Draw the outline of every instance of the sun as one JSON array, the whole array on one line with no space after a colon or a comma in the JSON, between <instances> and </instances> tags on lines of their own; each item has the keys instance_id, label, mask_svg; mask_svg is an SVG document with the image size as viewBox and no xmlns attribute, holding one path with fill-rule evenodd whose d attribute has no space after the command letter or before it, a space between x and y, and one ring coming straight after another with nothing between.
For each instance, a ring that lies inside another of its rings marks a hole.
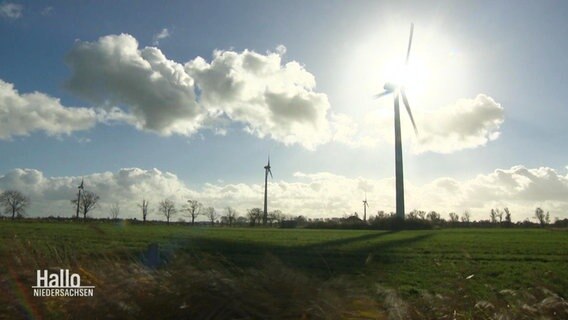
<instances>
[{"instance_id":1,"label":"sun","mask_svg":"<svg viewBox=\"0 0 568 320\"><path fill-rule=\"evenodd\" d=\"M427 88L429 78L428 75L431 75L430 67L426 64L422 63L409 63L409 65L393 63L384 67L385 71L384 79L391 79L386 81L394 84L400 87L404 87L413 90L414 94L418 94Z\"/></svg>"},{"instance_id":2,"label":"sun","mask_svg":"<svg viewBox=\"0 0 568 320\"><path fill-rule=\"evenodd\" d=\"M464 85L465 78L459 74L464 72L464 60L454 44L442 33L431 29L421 28L420 24L416 24L408 64L405 64L406 52L408 45L410 23L391 26L376 30L361 38L357 45L350 51L349 66L346 70L346 77L352 94L370 97L383 91L384 84L389 82L400 86L404 86L411 100L416 101L413 105L422 108L427 105L436 105L436 97L447 95L450 90Z\"/></svg>"}]
</instances>

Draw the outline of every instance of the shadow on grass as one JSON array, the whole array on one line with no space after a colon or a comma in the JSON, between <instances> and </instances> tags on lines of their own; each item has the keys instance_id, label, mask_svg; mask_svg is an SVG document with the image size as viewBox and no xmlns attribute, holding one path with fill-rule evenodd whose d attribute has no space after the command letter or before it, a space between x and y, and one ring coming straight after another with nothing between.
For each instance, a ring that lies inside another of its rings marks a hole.
<instances>
[{"instance_id":1,"label":"shadow on grass","mask_svg":"<svg viewBox=\"0 0 568 320\"><path fill-rule=\"evenodd\" d=\"M431 233L401 237L400 232L392 232L380 232L342 239L297 246L285 246L270 244L262 244L243 241L239 242L201 237L194 237L187 241L182 250L196 256L206 253L220 255L232 263L240 267L258 267L260 262L267 255L273 255L283 261L287 266L300 269L311 274L325 278L345 274L362 274L367 264L371 259L376 263L389 263L399 261L396 249L411 245L430 237ZM388 238L394 235L398 236L392 240Z\"/></svg>"}]
</instances>

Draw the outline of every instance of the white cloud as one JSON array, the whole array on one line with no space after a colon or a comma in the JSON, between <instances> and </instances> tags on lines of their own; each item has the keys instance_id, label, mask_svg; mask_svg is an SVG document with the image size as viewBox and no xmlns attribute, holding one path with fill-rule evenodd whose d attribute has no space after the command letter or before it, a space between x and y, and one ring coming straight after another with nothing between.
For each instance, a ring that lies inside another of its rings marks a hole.
<instances>
[{"instance_id":1,"label":"white cloud","mask_svg":"<svg viewBox=\"0 0 568 320\"><path fill-rule=\"evenodd\" d=\"M415 147L415 152L424 152L429 151L443 153L450 153L455 151L483 146L488 142L497 139L500 134L500 127L504 120L504 111L503 107L490 97L483 94L479 94L473 99L462 99L457 101L454 105L446 107L430 113L418 113L421 121L419 125L419 142Z\"/></svg>"},{"instance_id":2,"label":"white cloud","mask_svg":"<svg viewBox=\"0 0 568 320\"><path fill-rule=\"evenodd\" d=\"M0 17L11 19L17 19L22 17L23 15L23 6L20 4L7 2L4 2L0 3Z\"/></svg>"},{"instance_id":3,"label":"white cloud","mask_svg":"<svg viewBox=\"0 0 568 320\"><path fill-rule=\"evenodd\" d=\"M377 130L378 127L385 129L390 125L383 120L383 124L377 127L377 118L372 116L366 117L366 119L363 126L362 126L350 116L344 114L332 113L331 116L331 125L333 133L333 141L341 143L353 148L365 147L369 148L376 147L381 140L381 134L386 134L386 132L381 132ZM366 129L361 130L362 127Z\"/></svg>"},{"instance_id":4,"label":"white cloud","mask_svg":"<svg viewBox=\"0 0 568 320\"><path fill-rule=\"evenodd\" d=\"M171 36L171 35L168 29L167 28L163 28L161 31L153 36L153 45L159 45L159 41L163 39L165 39Z\"/></svg>"},{"instance_id":5,"label":"white cloud","mask_svg":"<svg viewBox=\"0 0 568 320\"><path fill-rule=\"evenodd\" d=\"M170 60L156 47L139 48L137 40L129 34L103 36L95 42L78 42L68 55L67 61L73 72L67 86L74 92L100 105L115 105L105 120L124 121L139 128L165 135L177 134L190 136L202 129L208 129L215 133L225 134L227 126L234 122L242 125L245 131L261 138L267 137L288 145L298 144L313 150L319 145L333 141L353 147L376 147L381 141L393 142L392 113L390 109L367 115L361 122L346 115L330 113L330 105L327 95L316 91L316 78L296 61L286 62L281 61L287 49L280 44L275 51L262 54L247 50L241 52L216 50L210 62L198 57L184 64ZM482 146L498 138L504 118L503 107L487 95L480 94L473 99L460 99L453 105L428 112L417 110L416 117L420 133L418 138L412 138L414 153L429 152L448 153ZM405 137L412 136L407 120L403 118ZM158 40L169 36L168 30L164 29L154 38Z\"/></svg>"},{"instance_id":6,"label":"white cloud","mask_svg":"<svg viewBox=\"0 0 568 320\"><path fill-rule=\"evenodd\" d=\"M101 37L97 42L78 42L66 58L73 71L72 77L67 86L74 92L90 100L100 104L113 103L119 105L127 105L130 122L139 128L156 132L163 135L179 134L188 135L195 133L200 126L205 114L201 107L195 102L194 81L184 70L183 66L166 58L159 49L150 46L139 51L136 39L126 34Z\"/></svg>"},{"instance_id":7,"label":"white cloud","mask_svg":"<svg viewBox=\"0 0 568 320\"><path fill-rule=\"evenodd\" d=\"M201 92L200 102L213 113L223 113L230 119L244 124L247 131L261 138L267 136L287 144L300 144L310 149L328 141L330 137L330 131L327 115L329 104L326 94L315 92L315 77L295 61L282 64L280 53L260 54L246 50L240 53L232 51L215 51L211 64L199 57L185 64L186 71L193 76ZM279 52L286 51L280 47Z\"/></svg>"},{"instance_id":8,"label":"white cloud","mask_svg":"<svg viewBox=\"0 0 568 320\"><path fill-rule=\"evenodd\" d=\"M101 217L109 216L107 208L111 203L120 202L125 217L138 215L137 202L141 202L143 197L150 201L154 207L161 199L168 198L180 203L191 193L187 188L174 174L157 170L144 170L136 168L125 168L115 173L107 172L90 174L83 177L45 177L41 171L30 169L15 169L0 177L0 189L4 190L11 189L18 189L31 198L32 204L29 211L31 216L71 216L74 212L70 201L75 198L78 186L83 178L85 182L85 190L96 192L101 198L101 207L92 213L96 216Z\"/></svg>"},{"instance_id":9,"label":"white cloud","mask_svg":"<svg viewBox=\"0 0 568 320\"><path fill-rule=\"evenodd\" d=\"M487 95L479 94L473 99L460 99L455 104L429 112L418 110L413 110L419 133L418 137L415 136L409 120L403 106L401 106L402 135L406 142L411 142L412 150L416 153L430 152L449 153L483 146L499 137L500 133L499 129L504 120L504 108ZM357 122L352 118L343 114L332 114L331 121L334 132L334 140L352 147L374 147L383 142L394 143L393 116L392 108L377 111L367 114L361 122Z\"/></svg>"},{"instance_id":10,"label":"white cloud","mask_svg":"<svg viewBox=\"0 0 568 320\"><path fill-rule=\"evenodd\" d=\"M12 84L0 80L0 139L10 139L15 136L25 136L37 131L43 131L49 135L56 136L64 134L70 134L74 131L81 130L86 130L95 126L97 119L97 115L94 110L85 108L72 108L62 106L59 100L42 93L37 92L21 94L16 90Z\"/></svg>"},{"instance_id":11,"label":"white cloud","mask_svg":"<svg viewBox=\"0 0 568 320\"><path fill-rule=\"evenodd\" d=\"M465 209L471 209L481 213L481 218L488 219L488 213L491 208L499 208L510 207L516 214L515 219L531 218L537 205L549 211L554 215L567 217L566 212L568 208L568 175L561 175L554 169L545 167L529 169L523 166L515 166L509 169L498 169L488 174L480 174L476 178L465 181L460 181L450 178L440 178L424 186L424 190L429 191L424 193L425 198L438 203L442 207L457 211Z\"/></svg>"},{"instance_id":12,"label":"white cloud","mask_svg":"<svg viewBox=\"0 0 568 320\"><path fill-rule=\"evenodd\" d=\"M94 42L78 42L68 55L67 61L73 72L68 87L74 92L98 104L127 106L130 122L139 128L156 132L165 135L178 134L190 136L201 128L208 128L220 132L217 126L223 123L223 118L242 124L246 131L259 137L269 137L288 145L298 144L311 149L330 140L330 130L327 115L329 104L326 94L315 92L315 77L295 61L283 64L281 57L285 49L279 46L278 53L260 54L246 50L242 52L226 51L215 51L211 63L200 57L196 58L183 65L167 59L159 49L154 47L139 48L136 39L126 34L105 36Z\"/></svg>"},{"instance_id":13,"label":"white cloud","mask_svg":"<svg viewBox=\"0 0 568 320\"><path fill-rule=\"evenodd\" d=\"M568 202L568 176L546 167L529 169L519 165L508 169L500 169L488 174L482 174L472 179L461 181L446 176L421 186L405 180L407 211L418 209L428 211L435 210L447 217L448 212L454 211L460 214L469 209L474 219L488 219L489 209L510 207L514 221L533 217L535 207L540 206L554 217L567 218ZM139 217L138 203L144 198L150 201L152 208L165 197L174 200L179 208L188 199L196 199L221 211L228 206L234 207L243 215L249 208L262 207L263 184L228 184L221 181L205 184L197 189L190 188L173 173L135 168L128 168L113 172L96 173L84 176L86 189L98 193L101 197L101 208L93 213L99 217L107 217L110 204L120 201L123 217ZM394 211L394 179L371 180L359 177L353 178L326 172L314 173L298 173L294 174L293 181L275 181L269 184L269 210L279 209L290 215L304 215L310 217L332 217L362 211L362 201L366 193L372 215L378 210ZM15 169L0 177L0 190L17 189L31 197L33 203L29 215L53 215L70 216L74 213L70 201L74 197L82 177L45 177L41 171L30 169ZM153 215L152 219L160 219L160 215Z\"/></svg>"},{"instance_id":14,"label":"white cloud","mask_svg":"<svg viewBox=\"0 0 568 320\"><path fill-rule=\"evenodd\" d=\"M568 176L562 176L555 170L551 168L545 167L530 169L520 166L515 166L509 169L499 169L488 175L481 175L472 181L465 193L472 199L481 198L495 200L495 201L522 200L529 202L541 202L568 201Z\"/></svg>"}]
</instances>

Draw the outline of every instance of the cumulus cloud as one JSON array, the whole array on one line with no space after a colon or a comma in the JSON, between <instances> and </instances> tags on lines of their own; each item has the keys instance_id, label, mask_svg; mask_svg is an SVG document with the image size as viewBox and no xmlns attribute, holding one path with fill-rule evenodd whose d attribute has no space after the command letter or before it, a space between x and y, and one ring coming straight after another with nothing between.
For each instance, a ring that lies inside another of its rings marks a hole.
<instances>
[{"instance_id":1,"label":"cumulus cloud","mask_svg":"<svg viewBox=\"0 0 568 320\"><path fill-rule=\"evenodd\" d=\"M10 19L17 19L22 17L23 15L23 6L20 4L7 2L4 2L0 3L0 17Z\"/></svg>"},{"instance_id":2,"label":"cumulus cloud","mask_svg":"<svg viewBox=\"0 0 568 320\"><path fill-rule=\"evenodd\" d=\"M228 51L215 51L210 62L198 57L182 65L167 58L157 47L140 48L136 39L128 34L104 36L94 42L78 42L66 58L73 73L68 83L69 89L87 99L101 105L126 106L127 114L134 117L137 128L153 131L164 135L179 134L189 136L201 128L212 128L223 123L223 118L243 125L246 131L259 137L269 137L287 144L300 144L307 148L312 148L329 140L330 132L327 116L329 103L326 95L315 91L315 77L296 61L282 63L282 56L286 50L280 45L276 53L260 54L246 49L242 52Z\"/></svg>"},{"instance_id":3,"label":"cumulus cloud","mask_svg":"<svg viewBox=\"0 0 568 320\"><path fill-rule=\"evenodd\" d=\"M239 183L229 184L221 182L207 183L198 188L191 188L174 174L154 169L127 168L114 172L95 173L79 177L45 177L42 172L32 169L15 169L0 177L0 190L17 189L31 197L33 203L29 214L33 216L45 216L49 215L72 216L73 210L70 201L75 195L82 178L85 178L85 188L101 195L101 208L93 213L99 217L107 217L109 205L120 201L123 217L139 217L138 203L145 197L155 209L157 203L166 198L174 200L179 208L188 199L196 199L221 211L228 206L234 207L242 214L252 207L262 207L264 185ZM408 211L415 209L440 212L444 216L453 211L459 214L469 209L474 219L488 219L489 209L510 207L514 221L532 217L536 206L540 206L554 217L567 218L568 202L568 172L565 176L551 168L528 168L521 166L515 166L509 169L499 169L465 181L443 176L421 186L406 180L406 206ZM372 215L379 210L394 211L394 179L368 179L360 177L348 177L326 172L312 173L294 173L293 181L275 181L269 184L269 210L278 209L289 215L302 215L310 217L335 217L362 211L362 201L366 193ZM153 215L152 219L161 219L160 215Z\"/></svg>"},{"instance_id":4,"label":"cumulus cloud","mask_svg":"<svg viewBox=\"0 0 568 320\"><path fill-rule=\"evenodd\" d=\"M215 51L211 63L199 57L185 64L186 71L193 76L201 92L200 101L205 107L214 113L222 113L233 121L243 123L247 131L262 138L267 136L287 144L300 144L310 149L329 140L330 132L327 116L329 101L325 94L315 92L316 81L314 76L298 63L294 61L282 64L281 53L286 51L280 47L279 53L268 53L264 55L246 50L240 53L232 51Z\"/></svg>"},{"instance_id":5,"label":"cumulus cloud","mask_svg":"<svg viewBox=\"0 0 568 320\"><path fill-rule=\"evenodd\" d=\"M490 141L497 139L500 134L500 127L504 120L504 110L502 106L489 96L483 94L479 94L473 99L462 99L457 101L454 105L442 108L430 113L423 113L419 114L421 120L419 142L415 147L416 152L422 152L429 151L443 153L450 153L459 150L475 148L486 144Z\"/></svg>"},{"instance_id":6,"label":"cumulus cloud","mask_svg":"<svg viewBox=\"0 0 568 320\"><path fill-rule=\"evenodd\" d=\"M62 106L59 99L54 98L42 93L37 92L21 94L15 89L13 85L0 79L0 139L10 139L15 136L25 136L37 131L43 131L49 135L56 136L64 134L71 134L73 131L91 129L96 123L97 119L97 113L92 109L67 107Z\"/></svg>"},{"instance_id":7,"label":"cumulus cloud","mask_svg":"<svg viewBox=\"0 0 568 320\"><path fill-rule=\"evenodd\" d=\"M529 169L523 166L515 166L509 169L499 169L488 175L481 175L474 179L465 191L466 199L471 199L482 198L497 201L503 201L521 199L528 202L545 202L568 201L568 176L563 176L552 168L544 167Z\"/></svg>"},{"instance_id":8,"label":"cumulus cloud","mask_svg":"<svg viewBox=\"0 0 568 320\"><path fill-rule=\"evenodd\" d=\"M184 71L183 66L166 58L159 49L150 46L139 51L137 40L130 35L122 34L102 37L96 42L78 42L67 56L67 62L74 72L68 83L69 89L90 100L102 105L110 103L128 106L128 114L134 117L136 126L165 135L175 133L189 135L195 132L199 127L203 117L202 108L195 102L194 83L193 79Z\"/></svg>"},{"instance_id":9,"label":"cumulus cloud","mask_svg":"<svg viewBox=\"0 0 568 320\"><path fill-rule=\"evenodd\" d=\"M509 169L498 169L488 174L481 174L473 179L462 181L451 178L440 178L424 186L423 196L439 203L440 206L456 211L470 209L481 213L481 218L488 219L489 208L499 208L508 207L517 213L515 219L531 218L534 212L535 207L539 206L559 217L567 217L565 213L568 209L568 174L563 175L551 168L546 167L534 168L527 168L523 166L515 166Z\"/></svg>"},{"instance_id":10,"label":"cumulus cloud","mask_svg":"<svg viewBox=\"0 0 568 320\"><path fill-rule=\"evenodd\" d=\"M161 31L153 36L153 44L157 46L158 45L160 40L170 37L171 34L167 28L163 28Z\"/></svg>"}]
</instances>

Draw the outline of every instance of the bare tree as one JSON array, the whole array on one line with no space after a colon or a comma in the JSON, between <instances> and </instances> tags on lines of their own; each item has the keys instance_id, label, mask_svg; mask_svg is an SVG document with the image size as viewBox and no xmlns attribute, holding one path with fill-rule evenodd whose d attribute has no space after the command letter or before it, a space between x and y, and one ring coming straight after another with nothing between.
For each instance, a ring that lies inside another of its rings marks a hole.
<instances>
[{"instance_id":1,"label":"bare tree","mask_svg":"<svg viewBox=\"0 0 568 320\"><path fill-rule=\"evenodd\" d=\"M186 205L185 205L183 210L187 211L188 215L191 219L191 224L193 225L195 224L195 220L200 214L201 216L202 205L199 201L195 200L188 200Z\"/></svg>"},{"instance_id":2,"label":"bare tree","mask_svg":"<svg viewBox=\"0 0 568 320\"><path fill-rule=\"evenodd\" d=\"M246 217L244 216L240 216L236 219L235 223L239 225L246 225L247 223L248 222Z\"/></svg>"},{"instance_id":3,"label":"bare tree","mask_svg":"<svg viewBox=\"0 0 568 320\"><path fill-rule=\"evenodd\" d=\"M454 224L458 222L459 222L459 218L458 214L455 213L455 212L451 212L449 213L450 221L450 222Z\"/></svg>"},{"instance_id":4,"label":"bare tree","mask_svg":"<svg viewBox=\"0 0 568 320\"><path fill-rule=\"evenodd\" d=\"M387 218L387 214L382 210L379 210L378 209L377 214L376 218L379 219L383 219Z\"/></svg>"},{"instance_id":5,"label":"bare tree","mask_svg":"<svg viewBox=\"0 0 568 320\"><path fill-rule=\"evenodd\" d=\"M501 224L503 220L503 212L501 210L497 209L496 210L496 215L499 221L499 224Z\"/></svg>"},{"instance_id":6,"label":"bare tree","mask_svg":"<svg viewBox=\"0 0 568 320\"><path fill-rule=\"evenodd\" d=\"M415 209L413 210L408 213L406 218L409 220L416 220L418 217L418 210Z\"/></svg>"},{"instance_id":7,"label":"bare tree","mask_svg":"<svg viewBox=\"0 0 568 320\"><path fill-rule=\"evenodd\" d=\"M214 226L215 221L219 216L215 209L212 207L208 207L204 209L204 213L206 217L210 220L212 226L213 224Z\"/></svg>"},{"instance_id":8,"label":"bare tree","mask_svg":"<svg viewBox=\"0 0 568 320\"><path fill-rule=\"evenodd\" d=\"M169 224L170 220L170 218L174 216L176 213L175 203L172 200L166 199L159 203L158 209L161 214L165 216L167 220L167 224Z\"/></svg>"},{"instance_id":9,"label":"bare tree","mask_svg":"<svg viewBox=\"0 0 568 320\"><path fill-rule=\"evenodd\" d=\"M434 211L430 211L426 216L431 222L436 222L440 221L441 217L440 214Z\"/></svg>"},{"instance_id":10,"label":"bare tree","mask_svg":"<svg viewBox=\"0 0 568 320\"><path fill-rule=\"evenodd\" d=\"M11 218L14 219L25 214L25 209L30 204L30 200L20 192L15 190L8 190L0 194L0 203L4 208L4 212L7 214L11 214Z\"/></svg>"},{"instance_id":11,"label":"bare tree","mask_svg":"<svg viewBox=\"0 0 568 320\"><path fill-rule=\"evenodd\" d=\"M543 227L545 224L545 215L543 210L539 207L538 206L535 210L535 217L539 222Z\"/></svg>"},{"instance_id":12,"label":"bare tree","mask_svg":"<svg viewBox=\"0 0 568 320\"><path fill-rule=\"evenodd\" d=\"M268 220L271 227L275 221L276 222L280 223L283 218L283 214L281 210L275 210L271 212L270 212L268 216Z\"/></svg>"},{"instance_id":13,"label":"bare tree","mask_svg":"<svg viewBox=\"0 0 568 320\"><path fill-rule=\"evenodd\" d=\"M231 207L227 207L226 209L227 213L226 218L227 216L227 222L229 226L232 226L233 224L236 220L238 216L238 214L236 210Z\"/></svg>"},{"instance_id":14,"label":"bare tree","mask_svg":"<svg viewBox=\"0 0 568 320\"><path fill-rule=\"evenodd\" d=\"M149 213L148 209L149 203L147 200L143 199L142 203L137 206L140 207L142 212L143 220L144 224L146 222L147 216Z\"/></svg>"},{"instance_id":15,"label":"bare tree","mask_svg":"<svg viewBox=\"0 0 568 320\"><path fill-rule=\"evenodd\" d=\"M538 208L535 209L535 216L536 218L539 222L541 226L544 226L550 223L550 216L548 211L545 215L543 208L542 210L539 206Z\"/></svg>"},{"instance_id":16,"label":"bare tree","mask_svg":"<svg viewBox=\"0 0 568 320\"><path fill-rule=\"evenodd\" d=\"M259 208L248 209L247 215L251 226L255 226L256 224L261 222L262 215L263 213L261 209Z\"/></svg>"},{"instance_id":17,"label":"bare tree","mask_svg":"<svg viewBox=\"0 0 568 320\"><path fill-rule=\"evenodd\" d=\"M548 210L545 216L545 223L546 225L550 224L550 216Z\"/></svg>"},{"instance_id":18,"label":"bare tree","mask_svg":"<svg viewBox=\"0 0 568 320\"><path fill-rule=\"evenodd\" d=\"M120 212L120 206L119 202L116 202L112 204L111 203L110 212L111 219L116 220L118 219Z\"/></svg>"},{"instance_id":19,"label":"bare tree","mask_svg":"<svg viewBox=\"0 0 568 320\"><path fill-rule=\"evenodd\" d=\"M491 223L493 223L493 224L497 223L497 213L495 209L491 209L490 214Z\"/></svg>"},{"instance_id":20,"label":"bare tree","mask_svg":"<svg viewBox=\"0 0 568 320\"><path fill-rule=\"evenodd\" d=\"M462 215L461 220L461 221L465 223L469 223L470 222L470 218L471 216L469 211L467 210L466 209Z\"/></svg>"},{"instance_id":21,"label":"bare tree","mask_svg":"<svg viewBox=\"0 0 568 320\"><path fill-rule=\"evenodd\" d=\"M511 225L512 221L511 220L511 214L508 208L506 208L508 207L504 208L505 216L505 222L507 225Z\"/></svg>"},{"instance_id":22,"label":"bare tree","mask_svg":"<svg viewBox=\"0 0 568 320\"><path fill-rule=\"evenodd\" d=\"M88 213L93 210L97 208L98 200L99 202L100 198L96 193L89 191L83 191L79 201L79 211L83 214L83 218L86 219ZM78 199L73 199L75 200L71 200L71 203L76 206L77 204Z\"/></svg>"}]
</instances>

